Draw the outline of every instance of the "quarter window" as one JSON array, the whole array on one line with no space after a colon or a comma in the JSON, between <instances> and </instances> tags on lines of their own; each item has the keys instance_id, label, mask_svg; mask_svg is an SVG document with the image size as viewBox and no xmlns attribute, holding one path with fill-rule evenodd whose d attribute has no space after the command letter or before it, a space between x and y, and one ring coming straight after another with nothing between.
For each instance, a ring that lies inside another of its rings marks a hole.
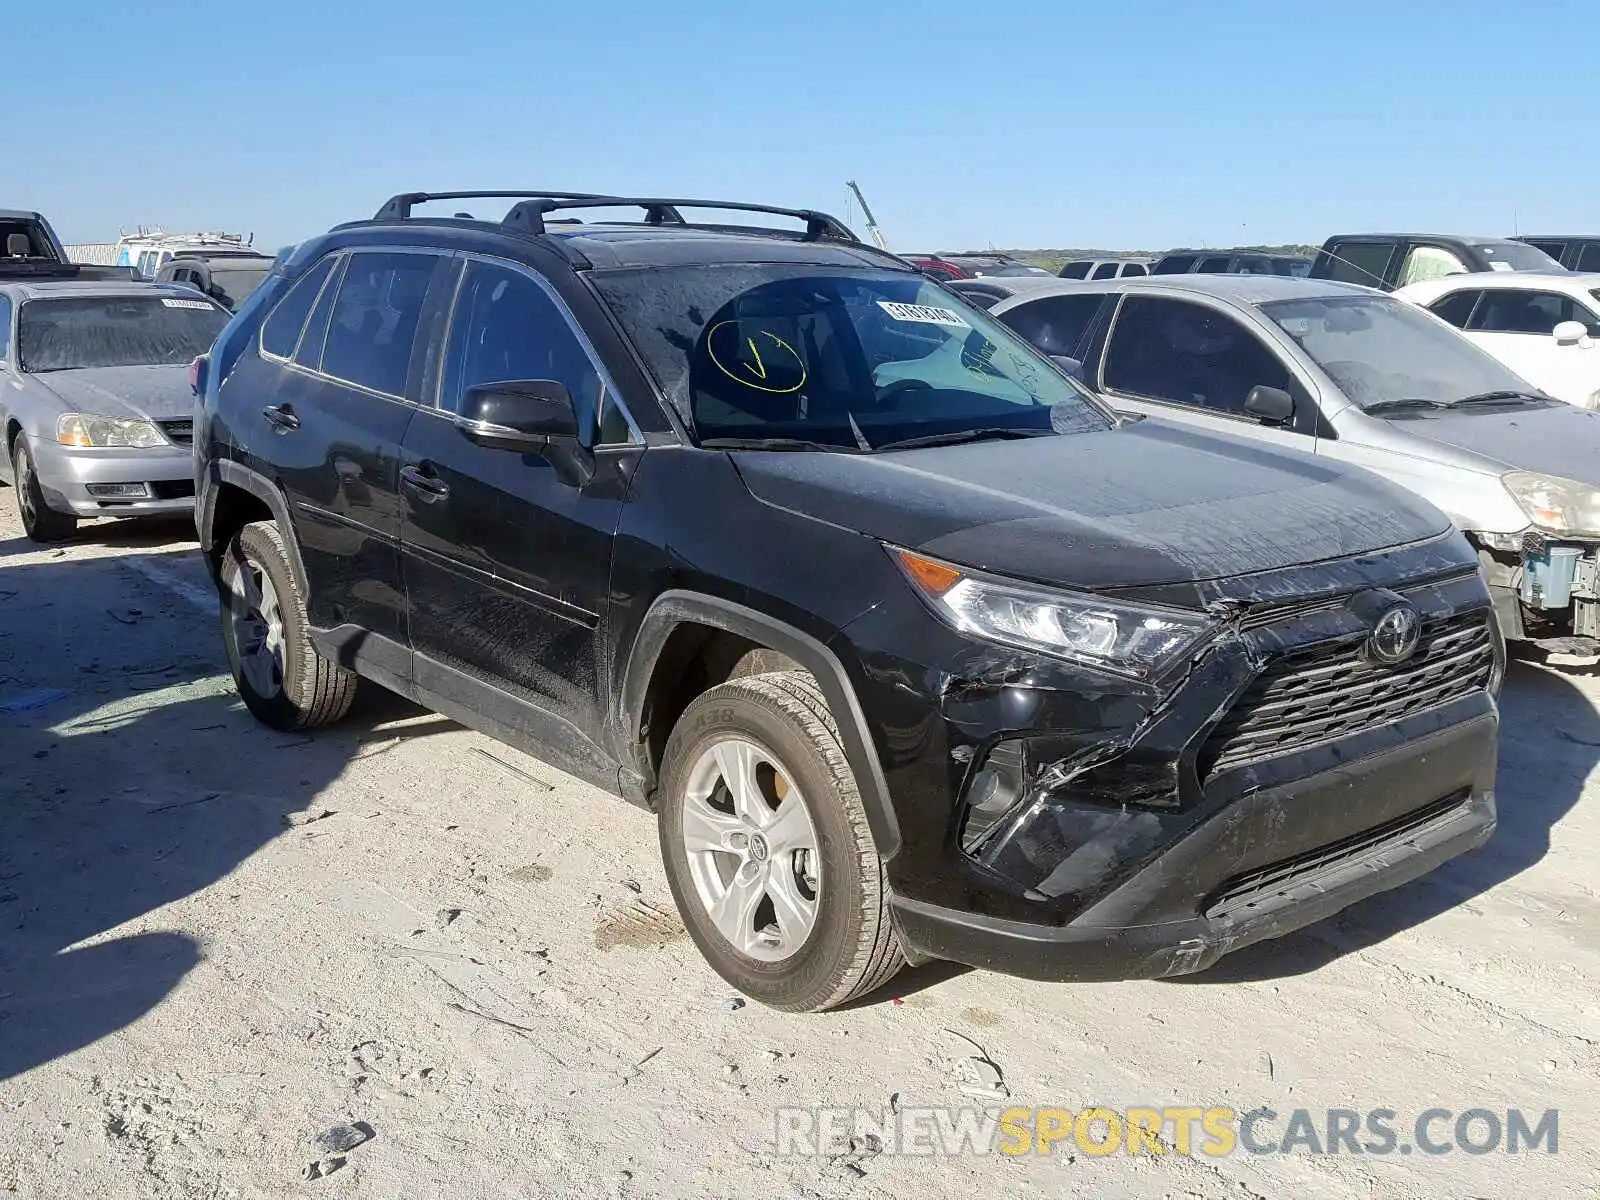
<instances>
[{"instance_id":1,"label":"quarter window","mask_svg":"<svg viewBox=\"0 0 1600 1200\"><path fill-rule=\"evenodd\" d=\"M1429 306L1430 311L1456 328L1465 328L1476 304L1482 292L1474 289L1466 289L1446 295Z\"/></svg>"},{"instance_id":2,"label":"quarter window","mask_svg":"<svg viewBox=\"0 0 1600 1200\"><path fill-rule=\"evenodd\" d=\"M416 332L431 275L439 259L437 255L385 252L357 252L349 255L332 310L320 368L325 374L391 396L403 396Z\"/></svg>"},{"instance_id":3,"label":"quarter window","mask_svg":"<svg viewBox=\"0 0 1600 1200\"><path fill-rule=\"evenodd\" d=\"M1260 338L1229 315L1191 303L1160 298L1128 296L1120 308L1105 355L1104 384L1112 391L1228 414L1242 414L1246 397L1255 386L1269 386L1294 393L1295 388L1289 371Z\"/></svg>"},{"instance_id":4,"label":"quarter window","mask_svg":"<svg viewBox=\"0 0 1600 1200\"><path fill-rule=\"evenodd\" d=\"M9 296L0 294L0 364L8 360L13 310L13 303Z\"/></svg>"},{"instance_id":5,"label":"quarter window","mask_svg":"<svg viewBox=\"0 0 1600 1200\"><path fill-rule=\"evenodd\" d=\"M279 358L288 358L292 356L309 312L333 264L333 258L326 258L314 266L294 284L274 308L263 324L260 344L264 351Z\"/></svg>"},{"instance_id":6,"label":"quarter window","mask_svg":"<svg viewBox=\"0 0 1600 1200\"><path fill-rule=\"evenodd\" d=\"M461 286L452 323L440 403L447 411L460 412L461 399L470 386L512 380L553 380L564 384L572 398L582 443L594 445L603 384L597 369L555 300L531 276L490 263L471 261ZM614 403L606 405L616 416L602 423L602 441L628 441L625 421L621 435L615 437L620 414Z\"/></svg>"},{"instance_id":7,"label":"quarter window","mask_svg":"<svg viewBox=\"0 0 1600 1200\"><path fill-rule=\"evenodd\" d=\"M1457 274L1467 273L1467 267L1454 253L1439 247L1429 246L1416 246L1409 251L1398 281L1398 287Z\"/></svg>"}]
</instances>

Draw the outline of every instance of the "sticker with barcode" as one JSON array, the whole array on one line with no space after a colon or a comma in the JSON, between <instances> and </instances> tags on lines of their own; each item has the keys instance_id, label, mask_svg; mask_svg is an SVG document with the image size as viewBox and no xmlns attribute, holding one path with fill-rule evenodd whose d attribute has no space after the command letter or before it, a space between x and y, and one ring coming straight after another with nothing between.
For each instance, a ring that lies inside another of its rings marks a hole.
<instances>
[{"instance_id":1,"label":"sticker with barcode","mask_svg":"<svg viewBox=\"0 0 1600 1200\"><path fill-rule=\"evenodd\" d=\"M941 307L878 301L878 305L891 317L897 320L932 324L964 329L972 328L958 312Z\"/></svg>"},{"instance_id":2,"label":"sticker with barcode","mask_svg":"<svg viewBox=\"0 0 1600 1200\"><path fill-rule=\"evenodd\" d=\"M215 307L207 301L166 298L162 298L162 305L171 308L209 310Z\"/></svg>"}]
</instances>

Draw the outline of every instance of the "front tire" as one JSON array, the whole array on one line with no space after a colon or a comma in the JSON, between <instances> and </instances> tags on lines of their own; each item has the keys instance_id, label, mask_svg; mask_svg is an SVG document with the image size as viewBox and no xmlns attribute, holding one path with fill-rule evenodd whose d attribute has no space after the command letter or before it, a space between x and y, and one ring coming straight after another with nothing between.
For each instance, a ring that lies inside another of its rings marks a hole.
<instances>
[{"instance_id":1,"label":"front tire","mask_svg":"<svg viewBox=\"0 0 1600 1200\"><path fill-rule=\"evenodd\" d=\"M274 521L261 521L244 526L225 551L220 569L222 633L235 686L248 709L263 723L283 731L305 730L335 722L347 714L354 700L358 676L318 654L310 641L308 619L280 529Z\"/></svg>"},{"instance_id":2,"label":"front tire","mask_svg":"<svg viewBox=\"0 0 1600 1200\"><path fill-rule=\"evenodd\" d=\"M889 910L886 879L832 715L812 675L793 669L737 679L707 691L688 707L671 733L663 761L659 831L668 881L692 939L717 973L743 993L778 1010L820 1012L883 986L905 963Z\"/></svg>"},{"instance_id":3,"label":"front tire","mask_svg":"<svg viewBox=\"0 0 1600 1200\"><path fill-rule=\"evenodd\" d=\"M14 488L18 510L26 535L33 541L43 543L58 542L71 537L77 526L77 519L74 515L60 513L50 508L46 502L28 446L26 436L19 433L12 456Z\"/></svg>"}]
</instances>

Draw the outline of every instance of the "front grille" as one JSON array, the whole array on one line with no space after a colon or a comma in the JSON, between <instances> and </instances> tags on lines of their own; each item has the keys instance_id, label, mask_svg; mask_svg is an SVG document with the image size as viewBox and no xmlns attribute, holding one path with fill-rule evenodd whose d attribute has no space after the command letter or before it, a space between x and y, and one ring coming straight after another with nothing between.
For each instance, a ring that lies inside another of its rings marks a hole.
<instances>
[{"instance_id":1,"label":"front grille","mask_svg":"<svg viewBox=\"0 0 1600 1200\"><path fill-rule=\"evenodd\" d=\"M1486 689L1492 675L1494 650L1486 613L1477 612L1425 621L1420 646L1412 658L1396 667L1375 666L1363 657L1363 640L1323 644L1283 655L1265 669L1212 732L1201 751L1198 764L1202 777L1243 763L1289 753L1311 745L1354 734Z\"/></svg>"},{"instance_id":2,"label":"front grille","mask_svg":"<svg viewBox=\"0 0 1600 1200\"><path fill-rule=\"evenodd\" d=\"M187 447L192 445L193 437L193 420L189 418L158 421L158 423L163 433L174 445Z\"/></svg>"},{"instance_id":3,"label":"front grille","mask_svg":"<svg viewBox=\"0 0 1600 1200\"><path fill-rule=\"evenodd\" d=\"M1208 919L1235 917L1263 903L1285 894L1299 884L1381 847L1402 841L1434 822L1458 810L1470 797L1470 788L1461 790L1385 824L1330 844L1239 875L1223 884L1206 907L1204 914Z\"/></svg>"}]
</instances>

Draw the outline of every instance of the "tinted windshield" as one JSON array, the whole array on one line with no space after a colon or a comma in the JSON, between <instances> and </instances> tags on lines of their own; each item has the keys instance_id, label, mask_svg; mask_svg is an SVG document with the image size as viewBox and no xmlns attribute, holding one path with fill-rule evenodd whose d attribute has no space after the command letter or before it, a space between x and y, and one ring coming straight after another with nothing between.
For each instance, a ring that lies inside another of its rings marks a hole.
<instances>
[{"instance_id":1,"label":"tinted windshield","mask_svg":"<svg viewBox=\"0 0 1600 1200\"><path fill-rule=\"evenodd\" d=\"M1387 401L1418 399L1446 403L1492 391L1528 391L1528 384L1446 325L1412 304L1383 296L1349 296L1263 303L1260 309L1297 342L1355 403L1364 408Z\"/></svg>"},{"instance_id":2,"label":"tinted windshield","mask_svg":"<svg viewBox=\"0 0 1600 1200\"><path fill-rule=\"evenodd\" d=\"M1112 421L1085 393L1011 332L923 277L901 273L738 264L670 269L592 272L590 277L644 357L670 400L702 439L796 439L851 449L981 429L1068 433L1106 429Z\"/></svg>"},{"instance_id":3,"label":"tinted windshield","mask_svg":"<svg viewBox=\"0 0 1600 1200\"><path fill-rule=\"evenodd\" d=\"M1505 263L1507 268L1519 271L1550 271L1561 272L1565 270L1559 262L1534 246L1511 240L1470 243L1492 263Z\"/></svg>"},{"instance_id":4,"label":"tinted windshield","mask_svg":"<svg viewBox=\"0 0 1600 1200\"><path fill-rule=\"evenodd\" d=\"M30 300L20 308L18 337L19 359L24 371L41 372L92 367L183 364L208 350L230 315L208 300L152 296L104 297Z\"/></svg>"}]
</instances>

